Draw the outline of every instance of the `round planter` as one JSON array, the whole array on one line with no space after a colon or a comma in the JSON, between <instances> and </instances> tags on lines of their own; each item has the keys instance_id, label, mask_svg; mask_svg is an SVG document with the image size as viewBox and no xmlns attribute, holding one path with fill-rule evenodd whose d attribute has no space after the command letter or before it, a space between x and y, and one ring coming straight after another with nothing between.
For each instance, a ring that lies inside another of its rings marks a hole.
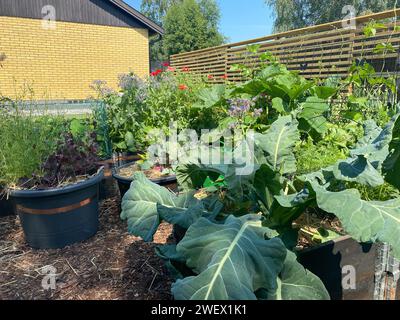
<instances>
[{"instance_id":1,"label":"round planter","mask_svg":"<svg viewBox=\"0 0 400 320\"><path fill-rule=\"evenodd\" d=\"M98 205L99 189L99 185L104 176L104 169L101 169L97 175L85 181L72 185L61 188L57 188L46 190L12 190L11 195L15 209L15 211L20 217L26 240L31 247L38 249L57 249L86 240L97 233L99 222L99 210Z\"/></svg>"},{"instance_id":2,"label":"round planter","mask_svg":"<svg viewBox=\"0 0 400 320\"><path fill-rule=\"evenodd\" d=\"M4 197L1 192L2 191L0 188L0 217L3 217L13 215L14 213L11 199L7 199L5 195Z\"/></svg>"},{"instance_id":3,"label":"round planter","mask_svg":"<svg viewBox=\"0 0 400 320\"><path fill-rule=\"evenodd\" d=\"M124 152L122 153L115 153L113 156L113 163L115 167L118 167L127 164L131 163L132 161L136 161L140 159L140 154L144 154L140 152L131 153L133 152Z\"/></svg>"},{"instance_id":4,"label":"round planter","mask_svg":"<svg viewBox=\"0 0 400 320\"><path fill-rule=\"evenodd\" d=\"M131 163L126 164L119 167L113 170L113 177L117 180L120 192L121 198L123 198L126 193L130 188L130 186L133 180L133 178L129 178L123 177L118 174L119 170L126 167L130 166L135 162L131 162ZM159 185L167 187L171 187L171 189L177 188L176 187L177 180L175 175L173 176L169 176L158 179L151 179L151 181Z\"/></svg>"}]
</instances>

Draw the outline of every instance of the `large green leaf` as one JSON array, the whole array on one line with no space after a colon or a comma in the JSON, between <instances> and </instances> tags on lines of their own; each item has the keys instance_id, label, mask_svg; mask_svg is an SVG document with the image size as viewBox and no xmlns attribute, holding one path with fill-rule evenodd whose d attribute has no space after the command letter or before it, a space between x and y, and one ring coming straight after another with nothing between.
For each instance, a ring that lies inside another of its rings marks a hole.
<instances>
[{"instance_id":1,"label":"large green leaf","mask_svg":"<svg viewBox=\"0 0 400 320\"><path fill-rule=\"evenodd\" d=\"M273 97L280 97L286 100L293 101L299 98L305 94L307 90L311 88L314 85L313 82L305 80L305 79L293 73L289 73L275 77L273 82L270 85L270 89L266 91Z\"/></svg>"},{"instance_id":2,"label":"large green leaf","mask_svg":"<svg viewBox=\"0 0 400 320\"><path fill-rule=\"evenodd\" d=\"M318 98L323 99L327 99L333 96L338 92L338 88L334 87L324 86L314 86L312 90L315 96L316 95Z\"/></svg>"},{"instance_id":3,"label":"large green leaf","mask_svg":"<svg viewBox=\"0 0 400 320\"><path fill-rule=\"evenodd\" d=\"M277 290L277 277L282 269L284 260L287 254L286 249L281 240L276 238L269 240L265 240L264 236L267 230L261 226L261 222L259 216L247 216L240 218L229 216L224 224L215 224L206 219L200 219L189 229L185 237L177 246L177 252L186 258L187 265L195 271L198 275L179 280L173 285L172 289L175 299L180 300L247 300L256 299L255 292L260 289L264 289L271 294Z\"/></svg>"},{"instance_id":4,"label":"large green leaf","mask_svg":"<svg viewBox=\"0 0 400 320\"><path fill-rule=\"evenodd\" d=\"M257 75L258 78L264 80L262 81L267 81L275 78L280 75L289 73L289 72L285 66L280 64L270 64L261 70Z\"/></svg>"},{"instance_id":5,"label":"large green leaf","mask_svg":"<svg viewBox=\"0 0 400 320\"><path fill-rule=\"evenodd\" d=\"M383 166L386 177L386 181L387 181L400 190L400 118L398 118L395 123L395 128L394 126L393 132L392 139L389 146L389 150L390 154L385 161Z\"/></svg>"},{"instance_id":6,"label":"large green leaf","mask_svg":"<svg viewBox=\"0 0 400 320\"><path fill-rule=\"evenodd\" d=\"M323 114L329 110L329 106L324 99L321 99L317 97L310 97L302 104L302 108L298 116L299 119L302 119L301 124L302 124L301 129L312 134L314 131L317 135L321 136L325 134L328 128L327 124L327 120Z\"/></svg>"},{"instance_id":7,"label":"large green leaf","mask_svg":"<svg viewBox=\"0 0 400 320\"><path fill-rule=\"evenodd\" d=\"M185 258L176 251L176 244L166 244L168 245L157 246L155 250L157 255L162 259L163 259L170 276L174 279L181 279L185 277L193 274L190 269L186 265Z\"/></svg>"},{"instance_id":8,"label":"large green leaf","mask_svg":"<svg viewBox=\"0 0 400 320\"><path fill-rule=\"evenodd\" d=\"M383 129L376 125L375 121L371 120L366 121L364 125L364 135L357 143L354 149L350 151L352 157L344 161L340 161L332 167L333 173L336 179L344 181L355 182L372 187L376 187L384 184L384 179L382 175L382 167L385 162L385 169L390 167L395 168L396 164L396 147L395 143L390 145L391 141L395 141L396 130L399 130L399 117L395 116ZM391 158L387 159L389 152L389 147L392 152ZM386 177L398 177L394 173Z\"/></svg>"},{"instance_id":9,"label":"large green leaf","mask_svg":"<svg viewBox=\"0 0 400 320\"><path fill-rule=\"evenodd\" d=\"M373 141L377 139L381 133L382 132L382 128L377 125L375 121L370 119L371 120L366 120L363 124L364 132L364 136L358 140L357 145L356 143L355 149L359 149L369 145L373 143Z\"/></svg>"},{"instance_id":10,"label":"large green leaf","mask_svg":"<svg viewBox=\"0 0 400 320\"><path fill-rule=\"evenodd\" d=\"M307 180L312 181L316 178L321 181L325 180L324 184L334 179L341 181L355 182L364 185L372 187L376 187L384 184L384 179L382 173L382 168L384 164L383 170L386 174L386 181L392 179L394 186L398 178L396 168L400 168L398 161L400 153L396 144L396 135L400 126L399 116L397 114L382 130L373 120L369 120L364 123L364 135L350 152L351 157L345 160L340 160L334 165L319 172L314 173L301 177L302 180ZM392 154L388 157L390 148Z\"/></svg>"},{"instance_id":11,"label":"large green leaf","mask_svg":"<svg viewBox=\"0 0 400 320\"><path fill-rule=\"evenodd\" d=\"M369 161L368 159L361 155L356 158L338 162L337 164L333 166L333 174L337 180L352 182L357 182L357 183L373 187L376 187L384 184L384 180L380 172L375 169Z\"/></svg>"},{"instance_id":12,"label":"large green leaf","mask_svg":"<svg viewBox=\"0 0 400 320\"><path fill-rule=\"evenodd\" d=\"M256 134L255 138L256 140L256 145L264 151L268 165L270 166L272 170L283 174L287 174L296 172L296 160L293 151L296 144L300 138L300 134L297 127L298 126L298 122L290 116L284 116L286 117L281 117L272 124L270 129L264 134Z\"/></svg>"},{"instance_id":13,"label":"large green leaf","mask_svg":"<svg viewBox=\"0 0 400 320\"><path fill-rule=\"evenodd\" d=\"M269 166L263 164L257 172L256 172L253 183L252 185L257 196L261 201L267 210L269 210L274 200L274 196L279 195L282 189L282 184L281 177L278 173L273 171Z\"/></svg>"},{"instance_id":14,"label":"large green leaf","mask_svg":"<svg viewBox=\"0 0 400 320\"><path fill-rule=\"evenodd\" d=\"M254 96L256 96L262 93L266 93L273 98L280 98L284 101L292 106L295 101L301 97L314 85L313 82L305 80L304 78L288 70L284 65L276 64L271 64L260 71L255 78L236 88L233 92L236 95L245 93Z\"/></svg>"},{"instance_id":15,"label":"large green leaf","mask_svg":"<svg viewBox=\"0 0 400 320\"><path fill-rule=\"evenodd\" d=\"M344 228L348 234L358 241L362 242L377 241L386 242L392 245L395 256L400 259L400 198L384 202L374 201L363 201L358 190L350 189L340 192L330 192L316 183L312 183L312 187L316 193L318 207L325 211L336 215L340 220Z\"/></svg>"},{"instance_id":16,"label":"large green leaf","mask_svg":"<svg viewBox=\"0 0 400 320\"><path fill-rule=\"evenodd\" d=\"M198 93L197 96L201 103L195 104L194 107L206 108L210 108L215 106L220 103L225 99L226 87L225 85L221 84L217 84L210 87L201 89Z\"/></svg>"},{"instance_id":17,"label":"large green leaf","mask_svg":"<svg viewBox=\"0 0 400 320\"><path fill-rule=\"evenodd\" d=\"M400 114L399 114L394 117L391 120L383 129L378 128L372 121L368 121L365 126L365 135L356 145L355 149L351 150L351 155L354 157L362 155L369 160L373 167L380 171L382 168L383 163L389 155L389 145L393 139L393 135L396 131L399 125L398 121Z\"/></svg>"},{"instance_id":18,"label":"large green leaf","mask_svg":"<svg viewBox=\"0 0 400 320\"><path fill-rule=\"evenodd\" d=\"M169 206L161 204L157 204L157 211L159 215L160 219L168 222L174 225L178 225L183 228L187 229L196 221L203 216L208 218L212 218L215 216L207 212L202 202L195 198L193 193L186 193L188 194L183 194L177 197L173 206ZM220 212L216 212L217 215Z\"/></svg>"},{"instance_id":19,"label":"large green leaf","mask_svg":"<svg viewBox=\"0 0 400 320\"><path fill-rule=\"evenodd\" d=\"M208 171L197 163L188 164L180 165L175 170L178 183L181 188L186 191L200 189L203 187L204 183L211 173L212 172ZM213 178L218 178L219 174L218 172L214 172Z\"/></svg>"},{"instance_id":20,"label":"large green leaf","mask_svg":"<svg viewBox=\"0 0 400 320\"><path fill-rule=\"evenodd\" d=\"M194 150L184 163L179 165L176 169L176 174L179 185L186 191L202 188L208 176L214 181L223 176L227 188L232 194L241 195L244 189L253 178L260 165L258 164L260 156L255 154L248 141L244 140L233 150L224 151L223 149L213 148L209 148L202 146ZM225 154L231 156L231 159L224 159ZM204 154L210 154L210 157L204 157ZM213 161L207 161L212 157ZM226 162L231 164L224 164Z\"/></svg>"},{"instance_id":21,"label":"large green leaf","mask_svg":"<svg viewBox=\"0 0 400 320\"><path fill-rule=\"evenodd\" d=\"M283 115L288 113L291 111L289 110L288 109L287 104L281 99L283 98L277 97L272 99L272 108L273 108L279 113Z\"/></svg>"},{"instance_id":22,"label":"large green leaf","mask_svg":"<svg viewBox=\"0 0 400 320\"><path fill-rule=\"evenodd\" d=\"M167 189L156 184L147 179L143 173L136 173L130 189L125 195L122 201L122 209L121 218L128 221L128 231L132 234L140 237L147 242L153 240L153 237L158 228L161 221L165 221L187 228L198 219L203 216L211 218L219 212L212 214L207 212L202 202L194 197L192 193L183 194L178 196L171 192Z\"/></svg>"},{"instance_id":23,"label":"large green leaf","mask_svg":"<svg viewBox=\"0 0 400 320\"><path fill-rule=\"evenodd\" d=\"M147 179L143 173L136 173L133 181L129 190L122 199L122 209L121 218L128 221L128 229L131 234L141 237L145 241L152 241L153 237L159 226L160 220L157 207L159 204L174 207L177 201L177 196L169 191L169 190L154 183Z\"/></svg>"},{"instance_id":24,"label":"large green leaf","mask_svg":"<svg viewBox=\"0 0 400 320\"><path fill-rule=\"evenodd\" d=\"M305 189L297 194L288 195L276 196L271 208L267 219L264 223L264 225L270 228L275 229L282 232L291 228L293 222L303 214L308 207L312 206L315 202L315 196L312 192L310 195L310 190Z\"/></svg>"},{"instance_id":25,"label":"large green leaf","mask_svg":"<svg viewBox=\"0 0 400 320\"><path fill-rule=\"evenodd\" d=\"M283 269L278 280L278 289L274 297L276 300L329 300L330 296L321 280L315 275L306 269L298 262L295 254L289 251L285 261Z\"/></svg>"}]
</instances>

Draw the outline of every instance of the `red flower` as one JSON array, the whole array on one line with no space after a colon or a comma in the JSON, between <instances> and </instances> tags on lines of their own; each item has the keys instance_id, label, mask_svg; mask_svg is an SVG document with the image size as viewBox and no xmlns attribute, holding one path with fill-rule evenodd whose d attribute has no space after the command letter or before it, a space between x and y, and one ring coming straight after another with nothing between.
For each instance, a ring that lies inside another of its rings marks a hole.
<instances>
[{"instance_id":1,"label":"red flower","mask_svg":"<svg viewBox=\"0 0 400 320\"><path fill-rule=\"evenodd\" d=\"M173 67L168 66L167 71L171 72L175 72L177 70Z\"/></svg>"},{"instance_id":2,"label":"red flower","mask_svg":"<svg viewBox=\"0 0 400 320\"><path fill-rule=\"evenodd\" d=\"M168 62L164 62L162 65L162 66L167 67L171 66L170 65Z\"/></svg>"},{"instance_id":3,"label":"red flower","mask_svg":"<svg viewBox=\"0 0 400 320\"><path fill-rule=\"evenodd\" d=\"M228 75L226 74L225 74L222 76L220 77L225 80L228 79Z\"/></svg>"},{"instance_id":4,"label":"red flower","mask_svg":"<svg viewBox=\"0 0 400 320\"><path fill-rule=\"evenodd\" d=\"M182 70L184 72L189 72L190 71L189 67L183 67Z\"/></svg>"},{"instance_id":5,"label":"red flower","mask_svg":"<svg viewBox=\"0 0 400 320\"><path fill-rule=\"evenodd\" d=\"M210 80L214 79L213 75L208 75L208 79Z\"/></svg>"},{"instance_id":6,"label":"red flower","mask_svg":"<svg viewBox=\"0 0 400 320\"><path fill-rule=\"evenodd\" d=\"M185 84L181 84L178 86L179 90L183 91L188 89L188 85L187 87Z\"/></svg>"},{"instance_id":7,"label":"red flower","mask_svg":"<svg viewBox=\"0 0 400 320\"><path fill-rule=\"evenodd\" d=\"M159 69L151 73L151 76L155 77L162 73L162 70Z\"/></svg>"}]
</instances>

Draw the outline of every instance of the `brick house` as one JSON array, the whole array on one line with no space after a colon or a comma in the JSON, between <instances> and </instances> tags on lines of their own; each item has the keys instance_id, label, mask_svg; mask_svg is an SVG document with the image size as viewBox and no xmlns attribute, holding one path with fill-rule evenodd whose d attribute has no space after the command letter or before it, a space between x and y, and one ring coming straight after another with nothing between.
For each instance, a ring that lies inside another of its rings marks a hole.
<instances>
[{"instance_id":1,"label":"brick house","mask_svg":"<svg viewBox=\"0 0 400 320\"><path fill-rule=\"evenodd\" d=\"M35 100L83 100L94 94L90 86L93 81L99 79L107 81L109 86L116 88L119 74L131 71L143 77L149 74L149 36L163 33L162 28L120 0L0 0L0 82L0 94L13 97L20 92L22 86L33 88Z\"/></svg>"}]
</instances>

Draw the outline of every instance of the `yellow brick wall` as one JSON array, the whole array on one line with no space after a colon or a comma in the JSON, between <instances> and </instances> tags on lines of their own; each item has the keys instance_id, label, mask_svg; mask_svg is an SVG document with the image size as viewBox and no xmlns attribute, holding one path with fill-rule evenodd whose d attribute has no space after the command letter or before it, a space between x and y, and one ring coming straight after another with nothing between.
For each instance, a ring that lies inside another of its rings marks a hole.
<instances>
[{"instance_id":1,"label":"yellow brick wall","mask_svg":"<svg viewBox=\"0 0 400 320\"><path fill-rule=\"evenodd\" d=\"M117 88L119 74L133 71L139 76L143 77L149 74L149 45L147 29L140 29L83 24L64 22L56 22L55 30L43 29L41 20L9 17L0 16L0 54L4 53L7 57L0 68L0 94L13 97L21 92L21 87L33 88L35 100L80 99L86 99L95 93L89 87L94 80L105 80L110 87Z\"/></svg>"}]
</instances>

